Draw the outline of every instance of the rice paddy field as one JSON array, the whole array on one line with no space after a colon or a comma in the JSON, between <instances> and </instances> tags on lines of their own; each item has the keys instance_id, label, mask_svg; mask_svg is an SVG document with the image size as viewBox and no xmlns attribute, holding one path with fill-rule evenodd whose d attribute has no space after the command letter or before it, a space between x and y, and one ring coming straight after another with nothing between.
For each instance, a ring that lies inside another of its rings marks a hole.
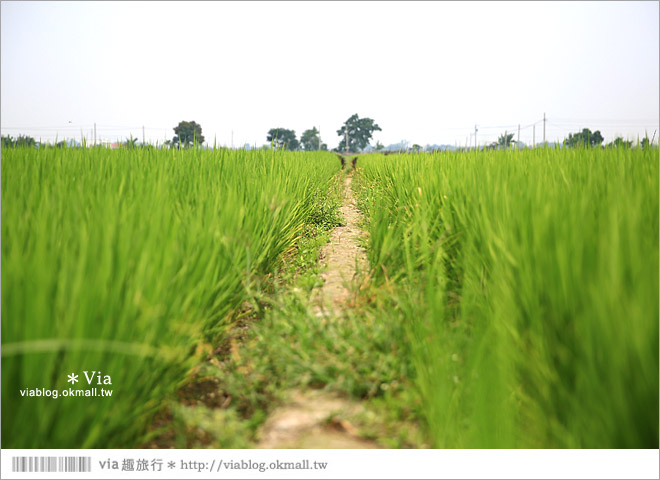
<instances>
[{"instance_id":1,"label":"rice paddy field","mask_svg":"<svg viewBox=\"0 0 660 480\"><path fill-rule=\"evenodd\" d=\"M281 255L293 248L306 223L314 216L337 168L330 154L315 155L191 150L2 149L2 437L5 448L95 448L132 447L140 441L152 416L186 379L186 375L227 327L228 317L247 300L251 277L269 272ZM85 370L110 374L115 398L23 398L18 388L67 388L67 374Z\"/></svg>"},{"instance_id":2,"label":"rice paddy field","mask_svg":"<svg viewBox=\"0 0 660 480\"><path fill-rule=\"evenodd\" d=\"M417 389L423 401L422 413L435 447L490 448L658 448L658 150L542 150L364 158L360 177L362 205L369 218L369 252L376 282L388 285L392 303L382 314L395 316L405 324Z\"/></svg>"},{"instance_id":3,"label":"rice paddy field","mask_svg":"<svg viewBox=\"0 0 660 480\"><path fill-rule=\"evenodd\" d=\"M212 428L219 446L246 447L268 413L268 392L286 387L329 389L379 408L385 425L371 430L373 440L385 435L404 419L420 429L393 446L448 448L658 448L659 300L658 149L564 149L360 156L351 184L363 215L370 274L345 313L347 321L316 329L310 310L301 305L317 283L319 248L338 219L337 183L345 175L333 153L215 150L2 148L2 439L4 448L127 448L143 446L153 435L154 418L174 401L209 356L218 353L251 364L217 376L232 393L223 425ZM67 375L85 370L112 376L113 397L24 397L20 388L68 389ZM229 345L228 332L240 319L246 334Z\"/></svg>"}]
</instances>

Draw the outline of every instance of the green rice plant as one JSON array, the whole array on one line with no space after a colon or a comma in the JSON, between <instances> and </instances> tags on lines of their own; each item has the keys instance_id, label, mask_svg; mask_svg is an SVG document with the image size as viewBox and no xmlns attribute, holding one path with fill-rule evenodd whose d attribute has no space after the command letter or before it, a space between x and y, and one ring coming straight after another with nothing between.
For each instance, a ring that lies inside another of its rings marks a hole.
<instances>
[{"instance_id":1,"label":"green rice plant","mask_svg":"<svg viewBox=\"0 0 660 480\"><path fill-rule=\"evenodd\" d=\"M338 167L333 155L322 152L311 154L264 151L129 149L39 149L18 148L2 150L2 439L5 448L116 448L137 446L153 416L185 381L191 369L228 327L232 313L247 299L252 279L271 271L284 253L293 248L310 216L314 215L319 192L326 192ZM111 388L112 397L26 397L19 392L26 389L68 389ZM112 385L87 384L83 371L110 375ZM66 383L68 374L78 374L79 384Z\"/></svg>"},{"instance_id":2,"label":"green rice plant","mask_svg":"<svg viewBox=\"0 0 660 480\"><path fill-rule=\"evenodd\" d=\"M404 315L417 389L422 398L424 421L436 447L465 448L658 448L658 148L648 150L550 149L387 156L375 155L361 159L357 188L360 204L368 216L369 254L376 283L390 285L392 304L382 315Z\"/></svg>"}]
</instances>

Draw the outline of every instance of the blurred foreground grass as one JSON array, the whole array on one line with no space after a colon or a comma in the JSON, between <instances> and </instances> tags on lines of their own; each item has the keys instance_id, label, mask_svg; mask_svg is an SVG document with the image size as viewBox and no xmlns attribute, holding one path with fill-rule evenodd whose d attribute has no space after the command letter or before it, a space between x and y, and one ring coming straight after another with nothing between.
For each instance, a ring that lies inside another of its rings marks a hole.
<instances>
[{"instance_id":1,"label":"blurred foreground grass","mask_svg":"<svg viewBox=\"0 0 660 480\"><path fill-rule=\"evenodd\" d=\"M382 319L401 318L405 326L423 418L436 448L658 448L658 149L645 150L548 149L415 155L370 155L360 159L356 187L361 208L368 214L369 252L376 286L388 289L390 302L379 308Z\"/></svg>"},{"instance_id":2,"label":"blurred foreground grass","mask_svg":"<svg viewBox=\"0 0 660 480\"><path fill-rule=\"evenodd\" d=\"M122 448L139 444L153 416L185 381L190 371L211 348L209 342L221 336L229 327L232 313L246 300L254 278L269 273L293 247L317 211L339 166L333 155L321 152L311 154L262 151L121 149L41 149L15 148L2 150L2 440L5 448ZM111 398L63 397L21 397L19 389L90 388L82 371L94 371L111 376L113 394ZM77 373L81 382L74 386L65 381L70 373Z\"/></svg>"}]
</instances>

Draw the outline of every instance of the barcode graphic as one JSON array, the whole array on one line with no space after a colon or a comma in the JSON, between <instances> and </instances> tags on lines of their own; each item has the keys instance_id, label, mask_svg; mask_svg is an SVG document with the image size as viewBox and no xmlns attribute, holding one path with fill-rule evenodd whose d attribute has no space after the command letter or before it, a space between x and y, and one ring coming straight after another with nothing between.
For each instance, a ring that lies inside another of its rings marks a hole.
<instances>
[{"instance_id":1,"label":"barcode graphic","mask_svg":"<svg viewBox=\"0 0 660 480\"><path fill-rule=\"evenodd\" d=\"M91 457L82 457L28 456L21 456L19 457L12 457L12 472L91 472Z\"/></svg>"}]
</instances>

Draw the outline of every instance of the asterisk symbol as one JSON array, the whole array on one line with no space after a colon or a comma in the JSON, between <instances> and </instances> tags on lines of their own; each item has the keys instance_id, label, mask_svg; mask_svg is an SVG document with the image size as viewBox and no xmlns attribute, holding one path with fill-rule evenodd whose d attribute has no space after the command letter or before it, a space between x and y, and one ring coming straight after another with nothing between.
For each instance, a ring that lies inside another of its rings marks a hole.
<instances>
[{"instance_id":1,"label":"asterisk symbol","mask_svg":"<svg viewBox=\"0 0 660 480\"><path fill-rule=\"evenodd\" d=\"M168 468L172 469L175 468L175 464L176 465L174 461L170 461L169 463L168 461Z\"/></svg>"},{"instance_id":2,"label":"asterisk symbol","mask_svg":"<svg viewBox=\"0 0 660 480\"><path fill-rule=\"evenodd\" d=\"M70 383L74 383L78 382L78 375L73 373L69 375L68 374L68 378L67 382Z\"/></svg>"}]
</instances>

